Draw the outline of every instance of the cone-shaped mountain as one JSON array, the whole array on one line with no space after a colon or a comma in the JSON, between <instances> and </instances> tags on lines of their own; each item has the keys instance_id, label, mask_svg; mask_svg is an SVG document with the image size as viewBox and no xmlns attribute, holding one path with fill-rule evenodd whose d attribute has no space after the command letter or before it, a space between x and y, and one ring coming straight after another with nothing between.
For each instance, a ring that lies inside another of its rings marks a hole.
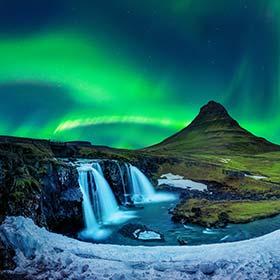
<instances>
[{"instance_id":1,"label":"cone-shaped mountain","mask_svg":"<svg viewBox=\"0 0 280 280\"><path fill-rule=\"evenodd\" d=\"M160 143L145 149L146 151L173 154L198 152L209 153L227 153L238 152L243 154L262 153L280 150L280 146L272 143L264 139L254 135L240 126L237 121L233 119L222 105L214 101L211 101L202 107L199 113L193 121L185 128Z\"/></svg>"}]
</instances>

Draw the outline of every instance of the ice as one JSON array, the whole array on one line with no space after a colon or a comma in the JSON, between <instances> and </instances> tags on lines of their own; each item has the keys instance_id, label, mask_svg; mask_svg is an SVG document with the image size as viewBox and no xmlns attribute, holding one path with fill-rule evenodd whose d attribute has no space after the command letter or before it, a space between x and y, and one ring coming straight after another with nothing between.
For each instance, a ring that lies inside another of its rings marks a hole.
<instances>
[{"instance_id":1,"label":"ice","mask_svg":"<svg viewBox=\"0 0 280 280\"><path fill-rule=\"evenodd\" d=\"M4 243L11 245L16 251L15 261L17 266L14 272L21 273L27 273L30 279L149 279L209 279L204 277L205 271L201 267L212 267L216 279L230 279L234 274L239 279L245 279L249 274L251 279L276 279L280 274L280 230L258 238L237 242L195 246L158 246L154 247L136 246L124 246L104 244L93 244L72 239L59 234L52 233L35 225L31 219L22 217L7 217L5 221L0 227L0 237Z\"/></svg>"},{"instance_id":2,"label":"ice","mask_svg":"<svg viewBox=\"0 0 280 280\"><path fill-rule=\"evenodd\" d=\"M179 175L175 175L171 173L166 173L168 174L163 174L160 178L162 179L158 179L158 185L167 185L171 187L183 189L189 189L191 190L206 191L208 186L202 183L195 182L191 180L187 179L184 179L184 177Z\"/></svg>"}]
</instances>

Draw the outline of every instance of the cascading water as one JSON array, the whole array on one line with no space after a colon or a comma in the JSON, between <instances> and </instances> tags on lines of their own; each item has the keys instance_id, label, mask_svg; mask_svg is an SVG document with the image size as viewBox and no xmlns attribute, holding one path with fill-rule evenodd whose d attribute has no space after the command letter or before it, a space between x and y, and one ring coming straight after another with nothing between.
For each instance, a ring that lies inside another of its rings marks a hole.
<instances>
[{"instance_id":1,"label":"cascading water","mask_svg":"<svg viewBox=\"0 0 280 280\"><path fill-rule=\"evenodd\" d=\"M92 165L92 167L96 170L103 176L104 176L103 173L103 171L101 165L100 166L99 162L93 162Z\"/></svg>"},{"instance_id":2,"label":"cascading water","mask_svg":"<svg viewBox=\"0 0 280 280\"><path fill-rule=\"evenodd\" d=\"M121 181L123 188L123 192L124 202L123 200L124 205L127 205L128 203L128 197L131 195L127 192L126 185L124 180L124 176L122 170L122 169L118 161L115 161L119 171L121 179Z\"/></svg>"},{"instance_id":3,"label":"cascading water","mask_svg":"<svg viewBox=\"0 0 280 280\"><path fill-rule=\"evenodd\" d=\"M121 223L133 217L134 212L126 212L120 210L114 195L109 185L103 176L102 168L98 162L91 163L84 163L78 168L79 176L79 183L83 196L83 209L86 229L82 233L82 237L97 239L105 239L110 233L110 232L101 228L103 225L116 224Z\"/></svg>"},{"instance_id":4,"label":"cascading water","mask_svg":"<svg viewBox=\"0 0 280 280\"><path fill-rule=\"evenodd\" d=\"M96 186L96 194L99 204L99 211L101 218L103 224L109 223L113 221L115 215L119 212L119 208L113 193L110 187L105 179L96 169L92 168L91 170L91 174L93 175L94 182Z\"/></svg>"},{"instance_id":5,"label":"cascading water","mask_svg":"<svg viewBox=\"0 0 280 280\"><path fill-rule=\"evenodd\" d=\"M132 199L136 204L139 203L156 202L167 201L176 199L176 198L173 194L161 192L156 192L154 188L146 176L136 167L130 164L129 165L129 172L128 172L131 179L131 195Z\"/></svg>"},{"instance_id":6,"label":"cascading water","mask_svg":"<svg viewBox=\"0 0 280 280\"><path fill-rule=\"evenodd\" d=\"M92 187L89 183L90 181L88 180L92 167L87 165L82 165L82 166L78 168L79 176L79 183L80 187L83 197L83 211L85 223L85 229L80 233L80 237L88 239L92 238L93 239L98 240L107 238L109 236L110 232L106 230L101 229L99 223L98 223L94 212L94 208L92 206Z\"/></svg>"}]
</instances>

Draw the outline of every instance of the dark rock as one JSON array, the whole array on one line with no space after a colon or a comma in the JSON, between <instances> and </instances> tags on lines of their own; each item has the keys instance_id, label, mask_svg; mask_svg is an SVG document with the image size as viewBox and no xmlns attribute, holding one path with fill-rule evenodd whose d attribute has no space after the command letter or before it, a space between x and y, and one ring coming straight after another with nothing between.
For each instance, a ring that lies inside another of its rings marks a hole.
<instances>
[{"instance_id":1,"label":"dark rock","mask_svg":"<svg viewBox=\"0 0 280 280\"><path fill-rule=\"evenodd\" d=\"M78 199L79 188L78 181L78 174L75 167L56 160L48 145L49 141L34 141L28 138L25 142L21 143L8 142L0 143L0 210L0 223L6 215L16 216L20 215L32 218L37 225L42 226L54 231L66 230L75 231L83 226L82 207L82 198Z\"/></svg>"},{"instance_id":2,"label":"dark rock","mask_svg":"<svg viewBox=\"0 0 280 280\"><path fill-rule=\"evenodd\" d=\"M84 264L86 265L83 265L81 271L83 272L81 273L85 273L89 268L89 265L88 264Z\"/></svg>"},{"instance_id":3,"label":"dark rock","mask_svg":"<svg viewBox=\"0 0 280 280\"><path fill-rule=\"evenodd\" d=\"M10 271L1 271L0 269L0 279L3 280L16 280L31 279L27 273L21 272L23 273L18 273ZM28 277L30 278L27 278Z\"/></svg>"},{"instance_id":4,"label":"dark rock","mask_svg":"<svg viewBox=\"0 0 280 280\"><path fill-rule=\"evenodd\" d=\"M218 215L219 221L219 222L217 226L220 227L225 227L229 222L229 217L228 213L224 212L222 212Z\"/></svg>"},{"instance_id":5,"label":"dark rock","mask_svg":"<svg viewBox=\"0 0 280 280\"><path fill-rule=\"evenodd\" d=\"M15 269L16 265L13 259L15 255L15 251L14 250L8 243L3 241L5 238L2 236L0 236L0 271L7 270L11 270Z\"/></svg>"},{"instance_id":6,"label":"dark rock","mask_svg":"<svg viewBox=\"0 0 280 280\"><path fill-rule=\"evenodd\" d=\"M49 228L52 230L64 233L73 233L82 228L83 224L82 209L82 196L78 182L78 173L75 167L71 165L59 164L54 165L48 165L46 174L42 181L44 194L43 201L44 214L46 218L46 222Z\"/></svg>"},{"instance_id":7,"label":"dark rock","mask_svg":"<svg viewBox=\"0 0 280 280\"><path fill-rule=\"evenodd\" d=\"M179 245L184 246L188 244L188 242L185 238L180 236L181 237L177 237L177 242L178 240Z\"/></svg>"},{"instance_id":8,"label":"dark rock","mask_svg":"<svg viewBox=\"0 0 280 280\"><path fill-rule=\"evenodd\" d=\"M242 172L243 171L227 170L223 170L223 174L225 174L228 178L237 179L244 178L246 173Z\"/></svg>"},{"instance_id":9,"label":"dark rock","mask_svg":"<svg viewBox=\"0 0 280 280\"><path fill-rule=\"evenodd\" d=\"M62 249L55 247L54 246L54 251L57 253L62 253L64 251Z\"/></svg>"},{"instance_id":10,"label":"dark rock","mask_svg":"<svg viewBox=\"0 0 280 280\"><path fill-rule=\"evenodd\" d=\"M103 173L105 178L111 187L119 203L126 206L133 206L133 203L129 194L131 193L131 185L128 165L124 162L115 160L101 160L100 163L102 167Z\"/></svg>"},{"instance_id":11,"label":"dark rock","mask_svg":"<svg viewBox=\"0 0 280 280\"><path fill-rule=\"evenodd\" d=\"M79 188L71 188L67 190L62 192L61 195L61 199L65 201L70 201L68 202L72 201L81 202L83 198L82 193Z\"/></svg>"}]
</instances>

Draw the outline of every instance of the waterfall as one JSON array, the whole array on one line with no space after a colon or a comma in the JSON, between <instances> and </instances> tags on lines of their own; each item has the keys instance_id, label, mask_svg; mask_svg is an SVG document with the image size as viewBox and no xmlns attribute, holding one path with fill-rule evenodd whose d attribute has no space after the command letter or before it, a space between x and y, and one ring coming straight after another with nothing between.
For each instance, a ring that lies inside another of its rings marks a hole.
<instances>
[{"instance_id":1,"label":"waterfall","mask_svg":"<svg viewBox=\"0 0 280 280\"><path fill-rule=\"evenodd\" d=\"M104 176L103 171L100 164L98 163L100 162L93 162L92 165L92 167L96 170L103 176Z\"/></svg>"},{"instance_id":2,"label":"waterfall","mask_svg":"<svg viewBox=\"0 0 280 280\"><path fill-rule=\"evenodd\" d=\"M79 183L80 187L83 197L83 211L85 222L85 229L80 233L80 237L84 239L88 239L101 240L106 238L110 235L110 231L102 229L97 221L94 210L92 206L92 202L96 196L96 190L92 189L95 187L88 182L93 182L89 178L92 167L88 165L83 165L78 168L79 176Z\"/></svg>"},{"instance_id":3,"label":"waterfall","mask_svg":"<svg viewBox=\"0 0 280 280\"><path fill-rule=\"evenodd\" d=\"M131 182L132 186L132 197L135 203L140 202L151 201L153 196L155 195L155 191L152 185L145 175L137 168L133 165L129 165L130 169Z\"/></svg>"},{"instance_id":4,"label":"waterfall","mask_svg":"<svg viewBox=\"0 0 280 280\"><path fill-rule=\"evenodd\" d=\"M91 174L93 175L94 182L96 186L96 194L99 204L99 211L103 224L108 223L114 219L114 215L119 211L119 208L117 202L113 193L110 187L105 179L96 169L92 168L91 170Z\"/></svg>"},{"instance_id":5,"label":"waterfall","mask_svg":"<svg viewBox=\"0 0 280 280\"><path fill-rule=\"evenodd\" d=\"M79 183L83 196L83 210L85 222L85 230L81 233L82 237L88 238L90 237L94 239L104 239L111 233L107 230L102 229L103 225L122 223L128 219L135 217L133 212L126 212L120 210L115 197L109 185L103 175L102 169L98 161L93 163L83 163L78 167L79 177Z\"/></svg>"},{"instance_id":6,"label":"waterfall","mask_svg":"<svg viewBox=\"0 0 280 280\"><path fill-rule=\"evenodd\" d=\"M153 186L146 176L136 167L130 164L129 165L129 173L128 175L131 179L131 195L132 199L136 204L139 203L156 202L167 201L176 199L176 198L173 194L169 193L161 192L156 192Z\"/></svg>"},{"instance_id":7,"label":"waterfall","mask_svg":"<svg viewBox=\"0 0 280 280\"><path fill-rule=\"evenodd\" d=\"M128 197L131 195L127 192L126 185L124 179L123 173L120 165L118 161L115 161L119 171L120 175L123 188L124 206L125 205L129 204L128 203ZM127 166L126 163L125 166Z\"/></svg>"},{"instance_id":8,"label":"waterfall","mask_svg":"<svg viewBox=\"0 0 280 280\"><path fill-rule=\"evenodd\" d=\"M84 168L80 168L78 169L79 173L79 183L80 187L83 197L83 208L85 220L86 228L88 229L92 228L93 229L98 228L98 224L92 207L91 206L90 196L88 180L88 170Z\"/></svg>"}]
</instances>

